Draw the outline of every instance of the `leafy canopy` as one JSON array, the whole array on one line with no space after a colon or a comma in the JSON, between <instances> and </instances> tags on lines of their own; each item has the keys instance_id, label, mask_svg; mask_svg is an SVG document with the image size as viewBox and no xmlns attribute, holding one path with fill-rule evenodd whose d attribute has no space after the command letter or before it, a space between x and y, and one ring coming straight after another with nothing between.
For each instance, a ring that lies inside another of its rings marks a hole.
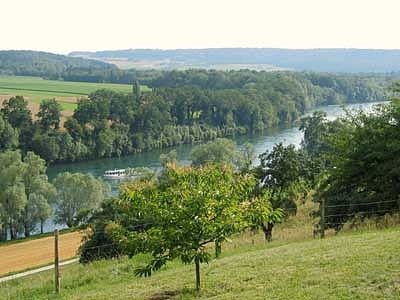
<instances>
[{"instance_id":1,"label":"leafy canopy","mask_svg":"<svg viewBox=\"0 0 400 300\"><path fill-rule=\"evenodd\" d=\"M119 242L121 247L126 254L133 255L140 253L152 253L152 260L145 266L136 270L137 275L149 276L169 261L178 258L185 263L195 263L199 270L200 263L210 261L210 256L206 248L206 244L224 241L231 235L248 227L250 218L246 216L247 208L252 197L256 181L253 176L235 174L230 167L208 165L196 169L190 167L182 168L170 167L165 170L164 180L157 182L134 182L126 190L119 200L120 206L124 208L127 217L131 222L110 223L108 229L114 240ZM266 209L270 208L270 204L266 203ZM198 285L201 280L198 273Z\"/></svg>"}]
</instances>

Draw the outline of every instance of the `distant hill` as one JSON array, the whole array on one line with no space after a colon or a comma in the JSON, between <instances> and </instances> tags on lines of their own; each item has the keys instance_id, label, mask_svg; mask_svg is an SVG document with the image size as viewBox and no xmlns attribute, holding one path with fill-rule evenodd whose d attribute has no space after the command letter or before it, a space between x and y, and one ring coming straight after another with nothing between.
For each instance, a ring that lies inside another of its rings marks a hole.
<instances>
[{"instance_id":1,"label":"distant hill","mask_svg":"<svg viewBox=\"0 0 400 300\"><path fill-rule=\"evenodd\" d=\"M36 51L24 50L12 50L8 51L0 51L0 75L13 75L36 76L42 76L47 78L58 79L65 71L73 69L98 70L107 70L118 69L115 65L110 64L96 60L92 60L81 58Z\"/></svg>"},{"instance_id":2,"label":"distant hill","mask_svg":"<svg viewBox=\"0 0 400 300\"><path fill-rule=\"evenodd\" d=\"M149 49L137 49L91 52L72 52L69 56L90 58L114 63L122 67L152 68L171 69L176 68L180 69L193 67L237 69L238 67L253 69L289 69L301 71L334 72L357 73L361 72L368 73L400 72L400 50L345 49L289 49L267 48L210 48L208 49L181 49L171 50Z\"/></svg>"}]
</instances>

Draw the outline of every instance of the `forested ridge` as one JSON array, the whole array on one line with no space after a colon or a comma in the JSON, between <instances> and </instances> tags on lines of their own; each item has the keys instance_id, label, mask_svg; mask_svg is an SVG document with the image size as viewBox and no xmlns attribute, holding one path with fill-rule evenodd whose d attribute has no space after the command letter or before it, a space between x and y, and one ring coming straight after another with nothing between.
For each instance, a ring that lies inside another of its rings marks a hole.
<instances>
[{"instance_id":1,"label":"forested ridge","mask_svg":"<svg viewBox=\"0 0 400 300\"><path fill-rule=\"evenodd\" d=\"M60 128L60 106L56 101L50 100L43 101L34 122L25 100L21 97L14 97L4 102L0 115L0 149L20 148L22 152L33 151L49 163L74 161L122 155L186 143L193 143L246 133L254 134L275 126L292 124L309 109L322 105L343 103L380 101L384 99L384 87L389 81L383 77L376 77L307 73L238 71L225 72L217 71L191 70L182 72L174 71L165 73L152 83L152 92L141 92L139 83L134 84L131 95L108 90L100 90L93 93L86 99L81 99L72 117L65 121L64 128Z\"/></svg>"},{"instance_id":2,"label":"forested ridge","mask_svg":"<svg viewBox=\"0 0 400 300\"><path fill-rule=\"evenodd\" d=\"M400 67L399 62L400 54L400 50L358 49L290 49L268 48L210 48L208 49L172 49L168 50L156 49L135 49L91 52L72 52L70 56L79 56L92 58L106 61L120 59L120 60L152 62L153 61L165 61L171 64L178 63L185 65L197 65L202 66L224 64L232 65L237 64L252 64L256 66L260 64L267 64L282 68L286 68L299 71L332 72L344 72L348 73L369 72L400 72Z\"/></svg>"},{"instance_id":3,"label":"forested ridge","mask_svg":"<svg viewBox=\"0 0 400 300\"><path fill-rule=\"evenodd\" d=\"M0 75L38 76L50 79L63 79L63 74L72 70L82 69L83 70L109 70L118 69L114 65L106 63L100 61L67 56L44 52L24 50L9 50L5 51L0 51Z\"/></svg>"}]
</instances>

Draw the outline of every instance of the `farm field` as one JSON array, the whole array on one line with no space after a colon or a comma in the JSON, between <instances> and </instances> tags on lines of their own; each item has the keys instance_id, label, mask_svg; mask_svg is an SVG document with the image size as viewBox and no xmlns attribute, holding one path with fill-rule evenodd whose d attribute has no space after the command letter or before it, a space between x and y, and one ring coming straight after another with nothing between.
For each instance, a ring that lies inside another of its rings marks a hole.
<instances>
[{"instance_id":1,"label":"farm field","mask_svg":"<svg viewBox=\"0 0 400 300\"><path fill-rule=\"evenodd\" d=\"M67 111L73 111L76 106L77 99L84 97L97 90L105 88L127 93L131 91L132 89L131 85L121 84L73 82L53 80L48 80L37 77L15 76L0 76L0 100L8 98L15 95L22 95L30 102L38 104L44 99L56 98L60 103L63 109ZM147 86L142 86L142 91L148 91L150 90Z\"/></svg>"},{"instance_id":2,"label":"farm field","mask_svg":"<svg viewBox=\"0 0 400 300\"><path fill-rule=\"evenodd\" d=\"M52 236L43 238L30 240L23 242L8 244L0 246L0 276L13 272L21 271L26 269L48 264L54 261L54 237ZM83 233L79 232L72 232L59 235L60 260L65 260L76 256L78 247L80 246Z\"/></svg>"},{"instance_id":3,"label":"farm field","mask_svg":"<svg viewBox=\"0 0 400 300\"><path fill-rule=\"evenodd\" d=\"M53 272L49 271L0 284L0 299L147 299L152 300L173 299L333 299L399 299L400 291L400 262L398 258L400 233L400 227L376 231L346 233L320 240L310 240L289 243L275 242L266 245L262 239L262 235L235 238L232 243L224 244L222 257L201 266L202 278L202 290L199 294L194 291L194 266L174 262L148 278L138 278L133 275L134 267L143 264L144 256L137 256L132 259L123 258L110 261L99 261L86 266L76 264L63 267L61 271L61 294L57 298L53 292Z\"/></svg>"}]
</instances>

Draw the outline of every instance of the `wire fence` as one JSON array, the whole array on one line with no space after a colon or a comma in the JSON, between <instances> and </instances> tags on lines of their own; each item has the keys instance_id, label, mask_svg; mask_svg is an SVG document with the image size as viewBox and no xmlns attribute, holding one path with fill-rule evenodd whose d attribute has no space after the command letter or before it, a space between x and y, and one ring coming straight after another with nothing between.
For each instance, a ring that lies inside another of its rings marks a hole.
<instances>
[{"instance_id":1,"label":"wire fence","mask_svg":"<svg viewBox=\"0 0 400 300\"><path fill-rule=\"evenodd\" d=\"M400 201L394 200L388 200L386 201L375 201L359 203L340 204L334 205L333 204L325 205L321 203L318 211L315 211L320 220L318 224L319 228L317 228L322 238L326 229L333 228L337 228L346 224L351 224L356 218L361 219L369 217L381 217L387 214L400 214ZM108 243L97 245L92 245L88 244L81 249L92 254L92 259L102 258L106 258L102 252L104 250L109 251L108 258L121 256L121 252L115 243L106 242ZM132 231L155 225L149 222L145 222L129 228ZM97 229L95 227L92 232L88 230L88 234L107 234L108 232L106 228ZM19 260L31 259L33 256L23 253L18 256ZM285 214L295 214L298 209L294 207L292 208L285 209ZM54 257L50 257L48 262L55 261L55 270L60 268L56 266L61 259ZM7 260L7 256L1 256L2 260ZM334 211L338 208L338 212ZM63 247L62 243L59 247ZM53 282L57 282L56 278ZM48 251L48 244L46 248Z\"/></svg>"},{"instance_id":2,"label":"wire fence","mask_svg":"<svg viewBox=\"0 0 400 300\"><path fill-rule=\"evenodd\" d=\"M324 201L320 202L320 207L318 213L320 220L315 231L319 231L319 235L323 238L325 235L325 229L334 228L335 230L339 230L347 225L350 227L360 227L364 223L372 220L376 222L381 222L385 220L384 215L394 215L400 213L400 200L385 200L383 201L374 201L355 203L348 203L332 204L326 205Z\"/></svg>"}]
</instances>

